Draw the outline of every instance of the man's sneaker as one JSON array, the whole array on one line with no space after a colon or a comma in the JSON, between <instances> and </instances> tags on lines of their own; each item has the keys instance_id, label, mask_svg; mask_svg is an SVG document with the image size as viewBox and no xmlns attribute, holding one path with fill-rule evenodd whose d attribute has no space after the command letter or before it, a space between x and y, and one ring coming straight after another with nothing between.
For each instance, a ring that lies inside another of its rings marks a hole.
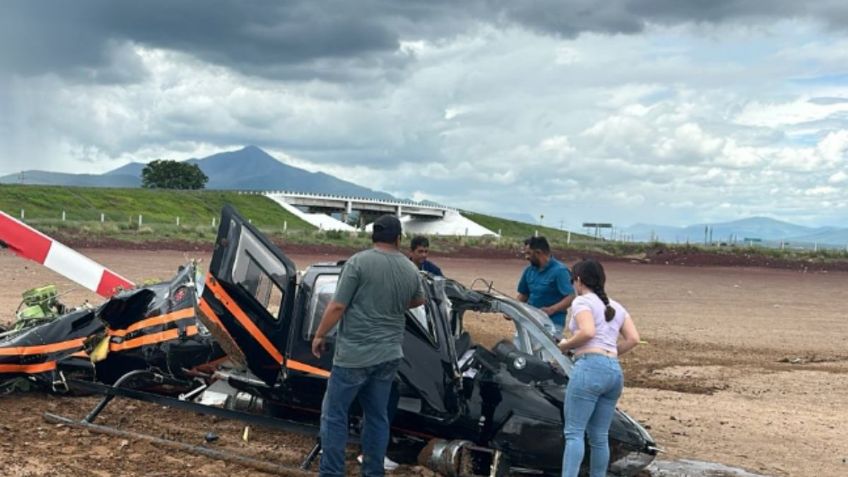
<instances>
[{"instance_id":1,"label":"man's sneaker","mask_svg":"<svg viewBox=\"0 0 848 477\"><path fill-rule=\"evenodd\" d=\"M392 460L387 457L384 457L384 470L388 471L392 471L398 468L399 464ZM360 465L363 461L363 455L361 454L357 456L357 460Z\"/></svg>"}]
</instances>

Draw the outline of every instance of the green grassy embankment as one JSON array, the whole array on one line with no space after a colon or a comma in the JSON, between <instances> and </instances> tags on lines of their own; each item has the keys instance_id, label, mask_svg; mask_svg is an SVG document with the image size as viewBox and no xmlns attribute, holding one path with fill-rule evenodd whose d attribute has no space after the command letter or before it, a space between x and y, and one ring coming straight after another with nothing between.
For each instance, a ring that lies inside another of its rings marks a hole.
<instances>
[{"instance_id":1,"label":"green grassy embankment","mask_svg":"<svg viewBox=\"0 0 848 477\"><path fill-rule=\"evenodd\" d=\"M475 222L495 232L500 231L502 238L522 241L527 238L534 235L538 232L538 234L546 237L551 244L564 246L571 242L597 242L594 238L586 235L550 227L536 225L490 216L468 211L461 211L462 215Z\"/></svg>"},{"instance_id":2,"label":"green grassy embankment","mask_svg":"<svg viewBox=\"0 0 848 477\"><path fill-rule=\"evenodd\" d=\"M78 246L108 246L117 242L153 246L184 243L199 246L211 246L215 238L221 208L226 204L232 204L258 228L278 241L311 246L333 246L352 250L365 248L371 243L367 234L353 234L331 231L321 231L291 214L266 196L228 191L189 191L71 187L0 184L0 210L18 219L23 208L26 222L45 233ZM555 249L574 255L599 255L638 258L643 257L668 263L747 263L753 265L775 261L809 264L835 261L848 264L848 252L841 250L795 251L760 247L721 247L690 244L630 243L600 240L584 235L553 228L524 223L462 210L463 215L495 232L500 231L502 237L431 237L431 248L438 253L467 253L468 249L487 250L499 255L517 256L525 238L538 233L547 237ZM137 221L142 215L142 225Z\"/></svg>"},{"instance_id":3,"label":"green grassy embankment","mask_svg":"<svg viewBox=\"0 0 848 477\"><path fill-rule=\"evenodd\" d=\"M93 239L106 238L128 241L171 240L211 242L217 231L212 222L219 220L221 208L226 204L232 204L257 227L272 234L283 233L284 226L290 234L304 234L316 229L264 196L227 191L191 191L40 186L30 185L0 185L0 209L13 217L20 218L22 209L27 223L48 234L57 233L64 236L82 233Z\"/></svg>"},{"instance_id":4,"label":"green grassy embankment","mask_svg":"<svg viewBox=\"0 0 848 477\"><path fill-rule=\"evenodd\" d=\"M63 237L86 236L94 243L99 239L111 239L130 242L177 241L212 243L217 229L212 224L217 221L223 204L232 204L247 218L262 231L276 237L282 236L285 224L287 241L317 244L325 243L356 248L368 246L368 238L361 234L357 237L346 233L319 231L264 196L227 191L190 191L112 188L66 187L10 184L0 186L0 209L18 219L23 211L25 221L47 234ZM554 246L567 247L568 232L547 227L541 227L471 212L462 211L468 218L494 231L501 231L501 238L487 237L447 237L433 238L433 250L447 252L458 247L520 248L523 240L537 232L548 237ZM591 237L572 233L572 241L595 242ZM139 214L143 220L139 226Z\"/></svg>"}]
</instances>

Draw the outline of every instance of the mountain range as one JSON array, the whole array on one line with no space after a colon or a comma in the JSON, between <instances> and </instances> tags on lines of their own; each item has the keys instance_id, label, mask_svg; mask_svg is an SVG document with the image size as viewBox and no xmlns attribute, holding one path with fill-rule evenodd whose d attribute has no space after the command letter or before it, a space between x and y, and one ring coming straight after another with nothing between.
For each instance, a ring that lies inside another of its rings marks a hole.
<instances>
[{"instance_id":1,"label":"mountain range","mask_svg":"<svg viewBox=\"0 0 848 477\"><path fill-rule=\"evenodd\" d=\"M727 222L698 224L682 227L678 227L654 224L637 224L619 229L619 233L629 236L635 241L650 241L655 240L667 243L703 243L707 241L715 243L763 243L767 245L783 245L808 247L816 245L838 247L846 247L848 243L848 228L839 228L830 226L820 227L806 227L766 217L753 217Z\"/></svg>"},{"instance_id":2,"label":"mountain range","mask_svg":"<svg viewBox=\"0 0 848 477\"><path fill-rule=\"evenodd\" d=\"M392 195L355 184L321 172L312 172L284 164L256 146L247 146L239 150L220 153L198 159L187 159L188 163L197 164L209 179L207 189L254 190L278 190L395 200ZM772 246L784 245L809 247L816 245L844 248L848 245L848 228L826 227L805 227L765 217L754 217L728 222L698 224L682 227L653 224L638 224L614 229L614 238L625 237L634 241L646 242L655 240L668 243L702 243L706 241L730 243L754 242ZM17 183L68 186L111 187L140 187L142 171L146 164L134 162L102 174L72 174L32 170L0 177L0 183ZM536 223L530 214L496 214L503 217L522 222ZM607 236L608 230L601 234Z\"/></svg>"},{"instance_id":3,"label":"mountain range","mask_svg":"<svg viewBox=\"0 0 848 477\"><path fill-rule=\"evenodd\" d=\"M392 195L355 184L321 172L312 172L284 164L256 146L248 146L239 150L220 153L199 159L193 158L184 162L198 165L209 179L206 185L208 189L243 190L283 190L295 192L316 193L390 200L395 199ZM102 174L80 174L60 173L32 170L0 177L0 183L17 183L51 185L100 187L140 187L142 171L146 164L134 162Z\"/></svg>"}]
</instances>

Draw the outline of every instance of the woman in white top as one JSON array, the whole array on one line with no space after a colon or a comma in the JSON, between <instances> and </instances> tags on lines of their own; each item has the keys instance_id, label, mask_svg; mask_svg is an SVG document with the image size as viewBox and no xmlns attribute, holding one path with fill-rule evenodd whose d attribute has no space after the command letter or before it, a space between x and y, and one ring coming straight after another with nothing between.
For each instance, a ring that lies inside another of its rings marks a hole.
<instances>
[{"instance_id":1,"label":"woman in white top","mask_svg":"<svg viewBox=\"0 0 848 477\"><path fill-rule=\"evenodd\" d=\"M639 342L639 335L631 317L623 306L607 297L605 290L605 274L602 265L597 261L590 259L576 263L573 268L573 285L577 295L571 306L573 319L567 324L572 337L560 341L559 346L564 353L572 349L576 361L569 379L564 405L565 425L564 433L566 442L563 459L562 477L577 477L584 455L584 435L588 434L590 449L590 477L606 477L610 457L608 435L616 404L623 390L623 376L617 357L633 349Z\"/></svg>"}]
</instances>

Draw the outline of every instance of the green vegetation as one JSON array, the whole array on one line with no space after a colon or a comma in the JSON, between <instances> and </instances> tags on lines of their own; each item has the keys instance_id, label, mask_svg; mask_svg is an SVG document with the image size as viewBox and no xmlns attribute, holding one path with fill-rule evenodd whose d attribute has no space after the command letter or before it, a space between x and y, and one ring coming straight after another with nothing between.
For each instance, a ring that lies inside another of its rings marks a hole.
<instances>
[{"instance_id":1,"label":"green vegetation","mask_svg":"<svg viewBox=\"0 0 848 477\"><path fill-rule=\"evenodd\" d=\"M533 236L538 230L538 234L546 237L552 245L566 246L569 239L569 231L544 226L540 226L476 213L467 211L461 211L462 215L479 224L495 232L500 231L502 238L506 239L522 241L528 237ZM592 237L582 234L571 232L571 241L590 241L595 242L596 240Z\"/></svg>"},{"instance_id":2,"label":"green vegetation","mask_svg":"<svg viewBox=\"0 0 848 477\"><path fill-rule=\"evenodd\" d=\"M129 242L165 242L178 241L209 245L214 241L221 209L226 204L232 204L245 217L266 234L289 243L336 246L354 249L367 248L371 242L368 234L318 230L290 213L263 195L224 191L200 191L129 188L121 189L0 184L0 209L13 217L20 217L21 209L25 210L25 221L47 234L82 242L95 243L101 240L117 240ZM555 249L571 252L604 255L641 257L653 255L659 250L682 254L730 254L796 261L824 262L848 259L848 251L830 249L808 250L780 249L761 246L737 246L723 247L692 244L632 243L603 240L582 234L567 231L509 220L462 210L463 215L495 232L500 231L502 237L431 237L431 248L436 252L451 253L465 248L504 249L518 253L525 238L538 233L547 237Z\"/></svg>"},{"instance_id":3,"label":"green vegetation","mask_svg":"<svg viewBox=\"0 0 848 477\"><path fill-rule=\"evenodd\" d=\"M261 195L224 191L199 191L62 187L25 185L0 185L0 209L19 219L22 208L29 224L61 222L63 210L67 222L99 222L104 213L104 224L117 224L118 228L138 226L138 216L142 215L142 225L175 224L179 216L180 226L187 227L211 225L213 219L217 220L224 204L228 203L234 205L240 213L259 227L271 229L282 229L285 222L289 230L307 230L313 227L280 207L270 199Z\"/></svg>"},{"instance_id":4,"label":"green vegetation","mask_svg":"<svg viewBox=\"0 0 848 477\"><path fill-rule=\"evenodd\" d=\"M203 189L209 178L205 175L197 164L192 164L171 160L154 160L146 165L142 172L142 187L147 188L156 188L190 190Z\"/></svg>"}]
</instances>

